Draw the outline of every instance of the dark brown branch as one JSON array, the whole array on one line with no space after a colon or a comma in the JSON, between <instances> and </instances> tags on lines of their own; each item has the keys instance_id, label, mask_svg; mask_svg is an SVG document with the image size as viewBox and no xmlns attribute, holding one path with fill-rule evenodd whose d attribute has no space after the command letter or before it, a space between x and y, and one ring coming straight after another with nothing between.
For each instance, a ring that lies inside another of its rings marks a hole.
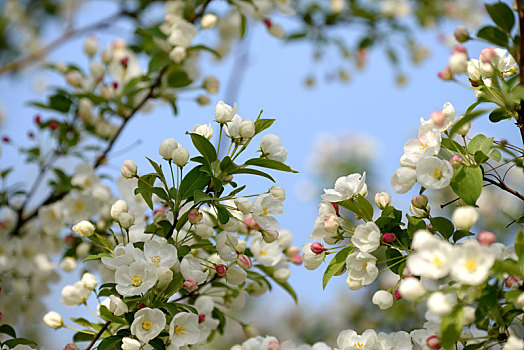
<instances>
[{"instance_id":1,"label":"dark brown branch","mask_svg":"<svg viewBox=\"0 0 524 350\"><path fill-rule=\"evenodd\" d=\"M524 195L513 189L509 187L502 181L496 181L490 178L484 177L484 181L485 181L500 188L501 189L517 197L524 201Z\"/></svg>"},{"instance_id":2,"label":"dark brown branch","mask_svg":"<svg viewBox=\"0 0 524 350\"><path fill-rule=\"evenodd\" d=\"M111 322L112 321L107 321L97 334L95 336L86 349L86 350L90 350L92 347L101 336L104 332L109 326Z\"/></svg>"}]
</instances>

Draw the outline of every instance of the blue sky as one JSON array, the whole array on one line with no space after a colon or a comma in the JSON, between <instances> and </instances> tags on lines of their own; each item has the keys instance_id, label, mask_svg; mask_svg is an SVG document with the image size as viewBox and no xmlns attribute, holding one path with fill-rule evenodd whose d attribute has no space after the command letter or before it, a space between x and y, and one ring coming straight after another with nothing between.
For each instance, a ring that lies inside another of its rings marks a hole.
<instances>
[{"instance_id":1,"label":"blue sky","mask_svg":"<svg viewBox=\"0 0 524 350\"><path fill-rule=\"evenodd\" d=\"M404 142L416 134L420 117L428 118L431 112L439 110L447 100L454 105L459 116L474 100L474 94L465 87L439 80L436 75L446 64L450 51L440 43L436 32L424 32L418 37L433 53L421 67L408 66L409 84L401 89L395 84L394 72L381 52L373 52L366 70L352 73L353 79L349 84L319 82L314 89L304 89L303 79L315 65L311 58L311 46L306 44L287 45L269 36L261 25L257 25L252 34L249 47L249 64L241 83L236 100L240 116L255 119L262 108L264 117L277 119L269 132L279 135L288 151L287 162L300 174L273 173L279 185L287 190L284 215L280 217L281 227L291 229L295 236L295 244L300 246L307 242L316 216L318 201L302 202L297 194L297 183L312 177L308 172L308 163L315 140L323 133L339 133L345 131L372 136L378 143L375 162L379 190L393 193L389 180L394 170L398 168ZM224 97L223 90L213 97L210 105L202 107L182 97L179 116L174 117L168 106L157 106L152 113L139 116L132 121L114 147L115 151L125 149L137 139L142 143L127 152L117 152L102 172L117 177L122 160L135 159L141 172L150 172L145 156L158 159L158 146L163 139L173 137L191 150L189 137L183 134L196 124L209 123L214 119L214 105ZM7 119L0 132L9 135L19 144L23 144L36 111L25 105L26 100L44 99L44 93L33 91L34 78L31 73L14 79L4 78L0 80L0 103L7 112ZM326 305L340 289L347 290L347 296L352 297L341 276L330 282L326 291L322 292L321 281L326 264L313 273L301 267L293 267L290 282L296 289L301 303L306 304ZM203 72L217 76L224 88L235 63L231 59L219 64L210 64L206 57L202 62ZM10 148L2 145L1 165L13 164L18 167L17 174L23 179L31 179L33 169L27 168ZM79 276L71 272L56 285L55 293L50 297L50 308L65 315L73 315L75 310L57 303L61 288L66 284L75 282ZM55 51L50 58L87 62L79 53L82 40L76 40ZM493 134L513 140L517 139L517 130L508 123L495 126ZM276 288L269 298L280 306L292 307L292 300ZM333 55L313 69L320 73L333 63L338 63L339 59ZM411 194L393 196L395 202L405 209ZM96 15L99 5L90 5L83 13L81 20ZM263 191L272 186L267 180L258 180L251 185ZM474 123L473 131L481 131L493 127L486 122ZM471 57L477 57L483 45L468 45ZM52 74L47 76L51 84L64 84ZM57 335L66 341L72 333L60 330ZM101 35L101 42L110 43L111 35ZM53 38L57 30L51 30L47 36Z\"/></svg>"}]
</instances>

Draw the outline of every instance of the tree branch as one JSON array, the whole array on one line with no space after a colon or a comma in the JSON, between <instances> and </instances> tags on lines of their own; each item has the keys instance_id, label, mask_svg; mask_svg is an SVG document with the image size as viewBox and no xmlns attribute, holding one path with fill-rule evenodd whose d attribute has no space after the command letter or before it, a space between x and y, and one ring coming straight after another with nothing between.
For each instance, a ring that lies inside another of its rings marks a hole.
<instances>
[{"instance_id":1,"label":"tree branch","mask_svg":"<svg viewBox=\"0 0 524 350\"><path fill-rule=\"evenodd\" d=\"M524 9L522 5L522 1L518 0L516 1L517 5L519 22L519 31L520 35L519 46L518 64L519 72L519 84L524 87ZM524 100L521 100L520 104L520 108L518 112L518 116L516 124L520 131L521 138L524 145Z\"/></svg>"},{"instance_id":2,"label":"tree branch","mask_svg":"<svg viewBox=\"0 0 524 350\"><path fill-rule=\"evenodd\" d=\"M92 347L101 336L103 333L109 326L111 322L112 321L107 321L97 334L95 336L86 349L86 350L90 350Z\"/></svg>"},{"instance_id":3,"label":"tree branch","mask_svg":"<svg viewBox=\"0 0 524 350\"><path fill-rule=\"evenodd\" d=\"M515 196L524 201L524 195L513 189L512 189L505 184L504 182L500 181L496 181L492 179L485 177L484 176L484 181L485 181Z\"/></svg>"}]
</instances>

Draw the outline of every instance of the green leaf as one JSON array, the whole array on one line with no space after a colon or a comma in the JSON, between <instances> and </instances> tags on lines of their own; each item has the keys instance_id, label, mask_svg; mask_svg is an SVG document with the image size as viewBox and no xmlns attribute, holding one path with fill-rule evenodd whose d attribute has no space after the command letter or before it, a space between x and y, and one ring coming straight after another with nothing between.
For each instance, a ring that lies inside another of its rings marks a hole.
<instances>
[{"instance_id":1,"label":"green leaf","mask_svg":"<svg viewBox=\"0 0 524 350\"><path fill-rule=\"evenodd\" d=\"M506 109L502 108L499 108L492 111L489 116L489 120L494 123L496 123L503 120L512 118L511 117L511 115L507 113Z\"/></svg>"},{"instance_id":2,"label":"green leaf","mask_svg":"<svg viewBox=\"0 0 524 350\"><path fill-rule=\"evenodd\" d=\"M474 206L482 191L483 177L481 168L477 165L472 165L470 166L460 166L454 173L450 185L453 190L466 204Z\"/></svg>"},{"instance_id":3,"label":"green leaf","mask_svg":"<svg viewBox=\"0 0 524 350\"><path fill-rule=\"evenodd\" d=\"M478 151L482 151L486 156L490 152L493 147L493 142L494 138L492 137L486 137L485 135L479 134L474 137L467 145L467 149L469 153L474 154Z\"/></svg>"},{"instance_id":4,"label":"green leaf","mask_svg":"<svg viewBox=\"0 0 524 350\"><path fill-rule=\"evenodd\" d=\"M217 51L207 46L203 45L195 45L197 46L193 46L187 49L188 52L195 50L207 51L213 54L216 58L220 59L222 58L221 54Z\"/></svg>"},{"instance_id":5,"label":"green leaf","mask_svg":"<svg viewBox=\"0 0 524 350\"><path fill-rule=\"evenodd\" d=\"M427 228L425 221L422 219L406 214L406 216L408 220L408 224L407 231L410 237L413 237L415 232L419 230L423 230Z\"/></svg>"},{"instance_id":6,"label":"green leaf","mask_svg":"<svg viewBox=\"0 0 524 350\"><path fill-rule=\"evenodd\" d=\"M177 254L179 259L181 259L185 256L190 253L191 249L191 247L186 245L183 245L177 248Z\"/></svg>"},{"instance_id":7,"label":"green leaf","mask_svg":"<svg viewBox=\"0 0 524 350\"><path fill-rule=\"evenodd\" d=\"M440 233L447 239L448 239L453 235L454 231L454 227L453 223L449 220L443 217L431 217L430 220L432 227Z\"/></svg>"},{"instance_id":8,"label":"green leaf","mask_svg":"<svg viewBox=\"0 0 524 350\"><path fill-rule=\"evenodd\" d=\"M263 131L267 129L274 123L275 119L259 119L255 121L255 135L256 135Z\"/></svg>"},{"instance_id":9,"label":"green leaf","mask_svg":"<svg viewBox=\"0 0 524 350\"><path fill-rule=\"evenodd\" d=\"M524 274L522 270L520 268L517 263L511 260L508 259L504 261L496 260L492 268L495 272L502 274L507 274L515 276L522 278L524 278Z\"/></svg>"},{"instance_id":10,"label":"green leaf","mask_svg":"<svg viewBox=\"0 0 524 350\"><path fill-rule=\"evenodd\" d=\"M162 68L171 63L171 60L167 56L159 54L151 55L151 59L149 63L148 71L149 73L156 72L160 71Z\"/></svg>"},{"instance_id":11,"label":"green leaf","mask_svg":"<svg viewBox=\"0 0 524 350\"><path fill-rule=\"evenodd\" d=\"M25 345L38 346L38 344L34 341L28 339L22 338L14 338L16 339L11 339L4 342L3 345L4 345L11 349L18 345Z\"/></svg>"},{"instance_id":12,"label":"green leaf","mask_svg":"<svg viewBox=\"0 0 524 350\"><path fill-rule=\"evenodd\" d=\"M98 260L102 258L103 257L109 257L112 255L108 253L101 253L94 255L90 255L84 259L83 258L83 262L95 260Z\"/></svg>"},{"instance_id":13,"label":"green leaf","mask_svg":"<svg viewBox=\"0 0 524 350\"><path fill-rule=\"evenodd\" d=\"M157 176L156 174L146 174L139 177L137 185L139 186L134 191L135 196L140 193L146 203L150 209L153 209L153 204L152 197L153 193L152 189Z\"/></svg>"},{"instance_id":14,"label":"green leaf","mask_svg":"<svg viewBox=\"0 0 524 350\"><path fill-rule=\"evenodd\" d=\"M107 239L100 235L96 233L95 233L87 238L89 239L97 245L102 248L104 248L110 252L112 252L112 246L110 242Z\"/></svg>"},{"instance_id":15,"label":"green leaf","mask_svg":"<svg viewBox=\"0 0 524 350\"><path fill-rule=\"evenodd\" d=\"M447 350L452 348L454 344L458 339L461 333L462 329L464 325L464 315L463 310L461 305L456 305L451 313L443 318L441 324L441 336L440 338L442 347Z\"/></svg>"},{"instance_id":16,"label":"green leaf","mask_svg":"<svg viewBox=\"0 0 524 350\"><path fill-rule=\"evenodd\" d=\"M149 158L147 157L145 158L148 160L155 170L160 180L161 179L164 183L165 181L166 183L164 174L161 167L161 166Z\"/></svg>"},{"instance_id":17,"label":"green leaf","mask_svg":"<svg viewBox=\"0 0 524 350\"><path fill-rule=\"evenodd\" d=\"M399 274L399 269L401 265L401 262L405 260L406 258L396 249L392 248L388 248L385 253L386 257L386 263L387 265L393 273L398 274Z\"/></svg>"},{"instance_id":18,"label":"green leaf","mask_svg":"<svg viewBox=\"0 0 524 350\"><path fill-rule=\"evenodd\" d=\"M247 23L246 17L242 14L240 14L240 20L241 18L240 25L240 39L243 39L245 35L246 31L246 21Z\"/></svg>"},{"instance_id":19,"label":"green leaf","mask_svg":"<svg viewBox=\"0 0 524 350\"><path fill-rule=\"evenodd\" d=\"M229 220L230 215L231 215L228 210L224 207L220 205L215 205L215 207L217 210L218 221L222 224L225 225Z\"/></svg>"},{"instance_id":20,"label":"green leaf","mask_svg":"<svg viewBox=\"0 0 524 350\"><path fill-rule=\"evenodd\" d=\"M16 338L16 332L14 329L14 328L7 324L5 324L0 326L0 333L6 334L13 338Z\"/></svg>"},{"instance_id":21,"label":"green leaf","mask_svg":"<svg viewBox=\"0 0 524 350\"><path fill-rule=\"evenodd\" d=\"M69 98L61 94L57 94L49 97L49 106L50 108L60 112L65 113L69 112L72 102Z\"/></svg>"},{"instance_id":22,"label":"green leaf","mask_svg":"<svg viewBox=\"0 0 524 350\"><path fill-rule=\"evenodd\" d=\"M488 156L495 161L498 162L501 160L502 156L500 151L496 149L493 149Z\"/></svg>"},{"instance_id":23,"label":"green leaf","mask_svg":"<svg viewBox=\"0 0 524 350\"><path fill-rule=\"evenodd\" d=\"M476 153L475 151L474 157L475 163L480 165L481 164L485 163L489 158L488 156L481 151L477 151Z\"/></svg>"},{"instance_id":24,"label":"green leaf","mask_svg":"<svg viewBox=\"0 0 524 350\"><path fill-rule=\"evenodd\" d=\"M188 75L185 71L176 69L177 70L172 70L167 76L167 84L169 87L176 88L181 88L189 85L193 82L190 80Z\"/></svg>"},{"instance_id":25,"label":"green leaf","mask_svg":"<svg viewBox=\"0 0 524 350\"><path fill-rule=\"evenodd\" d=\"M73 342L77 343L78 342L85 342L92 341L92 340L96 334L95 332L89 331L79 331L73 335Z\"/></svg>"},{"instance_id":26,"label":"green leaf","mask_svg":"<svg viewBox=\"0 0 524 350\"><path fill-rule=\"evenodd\" d=\"M279 161L269 159L257 158L253 158L245 162L245 165L250 165L268 168L283 171L295 173L299 173L298 172L292 169L287 165Z\"/></svg>"},{"instance_id":27,"label":"green leaf","mask_svg":"<svg viewBox=\"0 0 524 350\"><path fill-rule=\"evenodd\" d=\"M182 199L186 199L193 195L195 190L203 190L209 183L210 179L209 175L201 171L202 166L197 166L187 173L182 180L179 190Z\"/></svg>"},{"instance_id":28,"label":"green leaf","mask_svg":"<svg viewBox=\"0 0 524 350\"><path fill-rule=\"evenodd\" d=\"M498 28L493 26L485 26L477 32L477 37L484 40L489 42L497 46L507 47L508 35Z\"/></svg>"},{"instance_id":29,"label":"green leaf","mask_svg":"<svg viewBox=\"0 0 524 350\"><path fill-rule=\"evenodd\" d=\"M441 145L445 148L449 150L454 152L458 152L462 154L464 154L466 153L464 147L457 142L449 138L442 138Z\"/></svg>"},{"instance_id":30,"label":"green leaf","mask_svg":"<svg viewBox=\"0 0 524 350\"><path fill-rule=\"evenodd\" d=\"M275 183L276 182L273 177L268 174L261 171L255 169L245 168L239 168L230 173L233 174L249 174L261 176L266 178L270 180Z\"/></svg>"},{"instance_id":31,"label":"green leaf","mask_svg":"<svg viewBox=\"0 0 524 350\"><path fill-rule=\"evenodd\" d=\"M204 157L210 164L217 160L217 154L215 148L208 139L198 134L194 133L190 133L191 138L193 143L197 149Z\"/></svg>"},{"instance_id":32,"label":"green leaf","mask_svg":"<svg viewBox=\"0 0 524 350\"><path fill-rule=\"evenodd\" d=\"M203 192L199 190L195 190L193 194L193 200L195 204L197 204L201 202L212 201L216 199L208 194Z\"/></svg>"},{"instance_id":33,"label":"green leaf","mask_svg":"<svg viewBox=\"0 0 524 350\"><path fill-rule=\"evenodd\" d=\"M158 337L151 340L150 340L148 344L152 346L154 350L164 350L166 349L164 341L163 341Z\"/></svg>"},{"instance_id":34,"label":"green leaf","mask_svg":"<svg viewBox=\"0 0 524 350\"><path fill-rule=\"evenodd\" d=\"M94 326L91 322L84 318L71 318L71 322L72 321L79 325L83 327L90 328L94 328Z\"/></svg>"},{"instance_id":35,"label":"green leaf","mask_svg":"<svg viewBox=\"0 0 524 350\"><path fill-rule=\"evenodd\" d=\"M99 344L97 348L99 350L111 350L120 349L122 345L122 340L123 336L119 335L113 335L115 336L110 336L102 340Z\"/></svg>"},{"instance_id":36,"label":"green leaf","mask_svg":"<svg viewBox=\"0 0 524 350\"><path fill-rule=\"evenodd\" d=\"M220 334L223 334L226 323L226 318L223 312L217 308L214 308L212 312L212 317L215 319L219 320L218 330Z\"/></svg>"},{"instance_id":37,"label":"green leaf","mask_svg":"<svg viewBox=\"0 0 524 350\"><path fill-rule=\"evenodd\" d=\"M373 207L369 201L360 194L358 194L352 198L336 203L351 211L368 222L372 221L373 217Z\"/></svg>"},{"instance_id":38,"label":"green leaf","mask_svg":"<svg viewBox=\"0 0 524 350\"><path fill-rule=\"evenodd\" d=\"M516 235L515 240L515 252L520 262L524 262L524 233L520 230L519 230Z\"/></svg>"},{"instance_id":39,"label":"green leaf","mask_svg":"<svg viewBox=\"0 0 524 350\"><path fill-rule=\"evenodd\" d=\"M100 314L101 316L104 320L119 324L126 325L128 324L125 318L114 315L105 305L101 305L99 309L100 310Z\"/></svg>"},{"instance_id":40,"label":"green leaf","mask_svg":"<svg viewBox=\"0 0 524 350\"><path fill-rule=\"evenodd\" d=\"M330 280L332 276L340 270L345 265L347 256L353 252L354 247L346 247L337 253L331 261L325 271L323 276L322 283L323 289L325 289L329 280Z\"/></svg>"},{"instance_id":41,"label":"green leaf","mask_svg":"<svg viewBox=\"0 0 524 350\"><path fill-rule=\"evenodd\" d=\"M468 122L469 122L478 117L486 112L485 110L478 110L480 111L476 111L469 113L467 113L461 118L456 121L449 131L449 133L450 137L454 135L462 126Z\"/></svg>"},{"instance_id":42,"label":"green leaf","mask_svg":"<svg viewBox=\"0 0 524 350\"><path fill-rule=\"evenodd\" d=\"M486 4L485 7L489 15L493 21L499 28L503 30L507 33L511 33L511 31L515 23L515 18L513 12L509 6L501 2L493 4Z\"/></svg>"}]
</instances>

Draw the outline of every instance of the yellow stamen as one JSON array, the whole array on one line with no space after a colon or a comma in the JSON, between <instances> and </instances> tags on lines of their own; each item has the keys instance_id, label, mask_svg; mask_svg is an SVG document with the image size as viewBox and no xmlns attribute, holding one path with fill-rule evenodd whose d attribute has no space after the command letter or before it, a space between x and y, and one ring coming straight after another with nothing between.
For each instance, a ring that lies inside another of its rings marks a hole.
<instances>
[{"instance_id":1,"label":"yellow stamen","mask_svg":"<svg viewBox=\"0 0 524 350\"><path fill-rule=\"evenodd\" d=\"M439 179L443 176L442 175L439 169L437 168L433 168L430 172L430 176L435 177L433 178Z\"/></svg>"},{"instance_id":2,"label":"yellow stamen","mask_svg":"<svg viewBox=\"0 0 524 350\"><path fill-rule=\"evenodd\" d=\"M262 208L263 214L261 215L266 215L271 212L269 211L267 206L265 206Z\"/></svg>"},{"instance_id":3,"label":"yellow stamen","mask_svg":"<svg viewBox=\"0 0 524 350\"><path fill-rule=\"evenodd\" d=\"M185 335L186 330L185 327L180 325L181 326L176 326L174 330L175 334L180 334Z\"/></svg>"},{"instance_id":4,"label":"yellow stamen","mask_svg":"<svg viewBox=\"0 0 524 350\"><path fill-rule=\"evenodd\" d=\"M360 270L365 270L367 267L367 262L366 262L362 265L362 269Z\"/></svg>"},{"instance_id":5,"label":"yellow stamen","mask_svg":"<svg viewBox=\"0 0 524 350\"><path fill-rule=\"evenodd\" d=\"M138 275L134 274L131 278L131 283L136 287L140 286L142 283L143 282L142 279L141 275Z\"/></svg>"},{"instance_id":6,"label":"yellow stamen","mask_svg":"<svg viewBox=\"0 0 524 350\"><path fill-rule=\"evenodd\" d=\"M152 262L154 264L158 266L161 261L162 260L160 256L156 255L158 256L154 256L150 257L150 259Z\"/></svg>"},{"instance_id":7,"label":"yellow stamen","mask_svg":"<svg viewBox=\"0 0 524 350\"><path fill-rule=\"evenodd\" d=\"M477 267L477 263L475 259L473 258L471 258L467 260L464 266L470 273L474 271L476 268Z\"/></svg>"},{"instance_id":8,"label":"yellow stamen","mask_svg":"<svg viewBox=\"0 0 524 350\"><path fill-rule=\"evenodd\" d=\"M359 349L363 349L364 345L363 343L357 342L352 346L359 348Z\"/></svg>"},{"instance_id":9,"label":"yellow stamen","mask_svg":"<svg viewBox=\"0 0 524 350\"><path fill-rule=\"evenodd\" d=\"M268 253L266 251L262 249L263 250L260 250L259 254L263 256L264 256Z\"/></svg>"},{"instance_id":10,"label":"yellow stamen","mask_svg":"<svg viewBox=\"0 0 524 350\"><path fill-rule=\"evenodd\" d=\"M439 257L435 256L434 256L432 260L433 265L435 265L437 267L441 267L443 266L443 262Z\"/></svg>"},{"instance_id":11,"label":"yellow stamen","mask_svg":"<svg viewBox=\"0 0 524 350\"><path fill-rule=\"evenodd\" d=\"M85 206L84 205L82 202L76 202L74 205L74 207L75 211L80 212L84 211Z\"/></svg>"},{"instance_id":12,"label":"yellow stamen","mask_svg":"<svg viewBox=\"0 0 524 350\"><path fill-rule=\"evenodd\" d=\"M152 327L152 322L148 321L145 321L142 326L143 329L148 330Z\"/></svg>"}]
</instances>

